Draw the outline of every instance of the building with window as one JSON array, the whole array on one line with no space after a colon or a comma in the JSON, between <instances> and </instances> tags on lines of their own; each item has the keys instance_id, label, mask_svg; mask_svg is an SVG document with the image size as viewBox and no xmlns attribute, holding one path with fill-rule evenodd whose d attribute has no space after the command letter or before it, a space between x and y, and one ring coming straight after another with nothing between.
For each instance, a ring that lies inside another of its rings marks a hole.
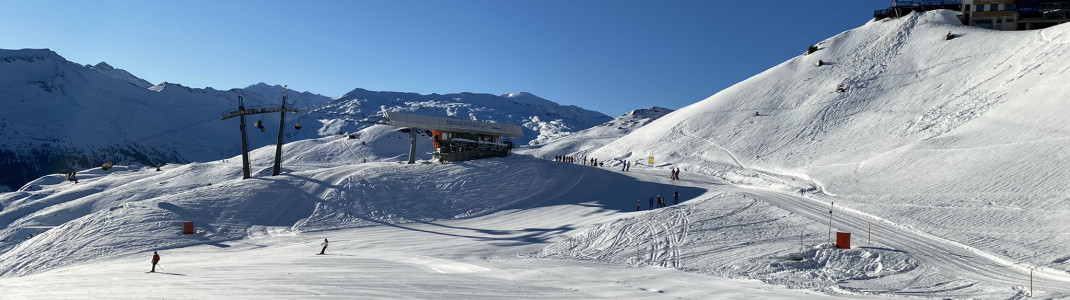
<instances>
[{"instance_id":1,"label":"building with window","mask_svg":"<svg viewBox=\"0 0 1070 300\"><path fill-rule=\"evenodd\" d=\"M874 10L874 19L879 20L886 18L895 18L907 15L913 12L920 12L940 9L959 10L962 6L963 0L892 0L890 8Z\"/></svg>"},{"instance_id":2,"label":"building with window","mask_svg":"<svg viewBox=\"0 0 1070 300\"><path fill-rule=\"evenodd\" d=\"M962 13L961 17L964 24L984 28L1000 30L1024 30L1041 29L1070 21L1070 0L962 0Z\"/></svg>"}]
</instances>

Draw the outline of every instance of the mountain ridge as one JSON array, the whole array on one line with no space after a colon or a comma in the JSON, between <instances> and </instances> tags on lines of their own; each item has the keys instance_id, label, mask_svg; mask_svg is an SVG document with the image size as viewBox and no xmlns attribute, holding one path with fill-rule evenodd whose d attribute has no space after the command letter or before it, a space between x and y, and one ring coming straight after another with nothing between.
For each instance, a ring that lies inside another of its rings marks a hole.
<instances>
[{"instance_id":1,"label":"mountain ridge","mask_svg":"<svg viewBox=\"0 0 1070 300\"><path fill-rule=\"evenodd\" d=\"M612 119L603 114L573 106L563 106L526 93L515 99L489 94L468 93L423 95L399 92L374 92L358 88L344 96L334 98L263 83L226 90L192 88L177 83L163 82L154 85L103 61L93 66L72 63L50 49L24 49L20 50L0 50L0 99L11 106L0 113L0 127L8 132L0 139L0 167L14 171L0 177L0 185L11 191L27 181L45 174L64 173L77 169L104 163L154 165L162 163L202 162L226 158L240 152L237 130L238 118L219 121L218 117L238 108L237 97L242 95L246 107L277 107L286 92L288 106L302 111L287 117L285 138L290 141L357 132L371 125L362 121L378 121L384 109L485 121L513 123L524 127L525 137L518 140L521 144L540 143L562 132L576 131ZM263 134L250 134L250 145L254 148L275 143L276 137ZM248 116L250 126L254 121L262 121L267 127L278 126L279 115ZM292 130L297 122L304 122L305 130Z\"/></svg>"}]
</instances>

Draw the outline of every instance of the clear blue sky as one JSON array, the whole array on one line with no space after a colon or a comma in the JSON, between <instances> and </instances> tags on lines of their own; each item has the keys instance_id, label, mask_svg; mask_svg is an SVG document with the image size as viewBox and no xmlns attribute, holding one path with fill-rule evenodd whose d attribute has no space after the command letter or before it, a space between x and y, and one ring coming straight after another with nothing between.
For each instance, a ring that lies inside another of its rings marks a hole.
<instances>
[{"instance_id":1,"label":"clear blue sky","mask_svg":"<svg viewBox=\"0 0 1070 300\"><path fill-rule=\"evenodd\" d=\"M868 22L874 9L887 8L889 0L787 1L737 1L715 0L685 1L490 0L200 1L15 1L4 1L0 8L0 49L49 48L75 63L94 64L103 61L154 83L171 82L201 88L229 89L259 83L288 84L292 89L336 97L356 88L426 94L464 92L501 94L525 91L564 105L574 105L617 116L633 109L658 106L676 109L696 102L805 51L807 46Z\"/></svg>"}]
</instances>

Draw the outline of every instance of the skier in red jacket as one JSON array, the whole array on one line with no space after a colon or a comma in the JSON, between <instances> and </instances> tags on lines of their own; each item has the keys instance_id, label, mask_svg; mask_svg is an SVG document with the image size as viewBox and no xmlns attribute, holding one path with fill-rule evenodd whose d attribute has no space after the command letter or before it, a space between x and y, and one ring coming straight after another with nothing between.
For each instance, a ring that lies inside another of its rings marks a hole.
<instances>
[{"instance_id":1,"label":"skier in red jacket","mask_svg":"<svg viewBox=\"0 0 1070 300\"><path fill-rule=\"evenodd\" d=\"M151 262L152 264L152 270L149 272L155 272L155 268L159 261L160 261L160 257L156 251L154 251L154 254Z\"/></svg>"}]
</instances>

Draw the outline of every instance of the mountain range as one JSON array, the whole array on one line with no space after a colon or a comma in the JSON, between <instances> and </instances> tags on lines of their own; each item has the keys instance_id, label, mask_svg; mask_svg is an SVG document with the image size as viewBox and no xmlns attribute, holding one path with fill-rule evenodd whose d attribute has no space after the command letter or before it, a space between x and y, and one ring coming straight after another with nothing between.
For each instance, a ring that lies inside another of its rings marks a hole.
<instances>
[{"instance_id":1,"label":"mountain range","mask_svg":"<svg viewBox=\"0 0 1070 300\"><path fill-rule=\"evenodd\" d=\"M399 111L436 116L516 124L524 127L524 136L514 141L518 144L537 144L609 121L611 116L573 106L563 106L528 93L513 93L502 95L470 93L420 95L415 93L383 92L355 89L337 98L285 89L281 86L261 83L238 89L223 90L192 88L173 83L152 84L126 71L102 62L95 65L81 65L68 61L55 52L45 49L24 49L20 50L0 50L0 101L5 107L0 114L0 168L7 170L0 177L0 189L13 190L30 180L46 174L64 173L105 163L151 165L208 161L227 158L240 151L239 119L219 120L221 115L238 109L238 96L242 97L246 108L279 107L285 95L288 107L301 111L286 117L285 141L289 141L357 132L381 118L383 111ZM259 121L266 127L264 132L250 131L249 141L252 148L273 144L277 141L278 114L248 115L248 127ZM297 122L302 124L302 130L293 129Z\"/></svg>"}]
</instances>

